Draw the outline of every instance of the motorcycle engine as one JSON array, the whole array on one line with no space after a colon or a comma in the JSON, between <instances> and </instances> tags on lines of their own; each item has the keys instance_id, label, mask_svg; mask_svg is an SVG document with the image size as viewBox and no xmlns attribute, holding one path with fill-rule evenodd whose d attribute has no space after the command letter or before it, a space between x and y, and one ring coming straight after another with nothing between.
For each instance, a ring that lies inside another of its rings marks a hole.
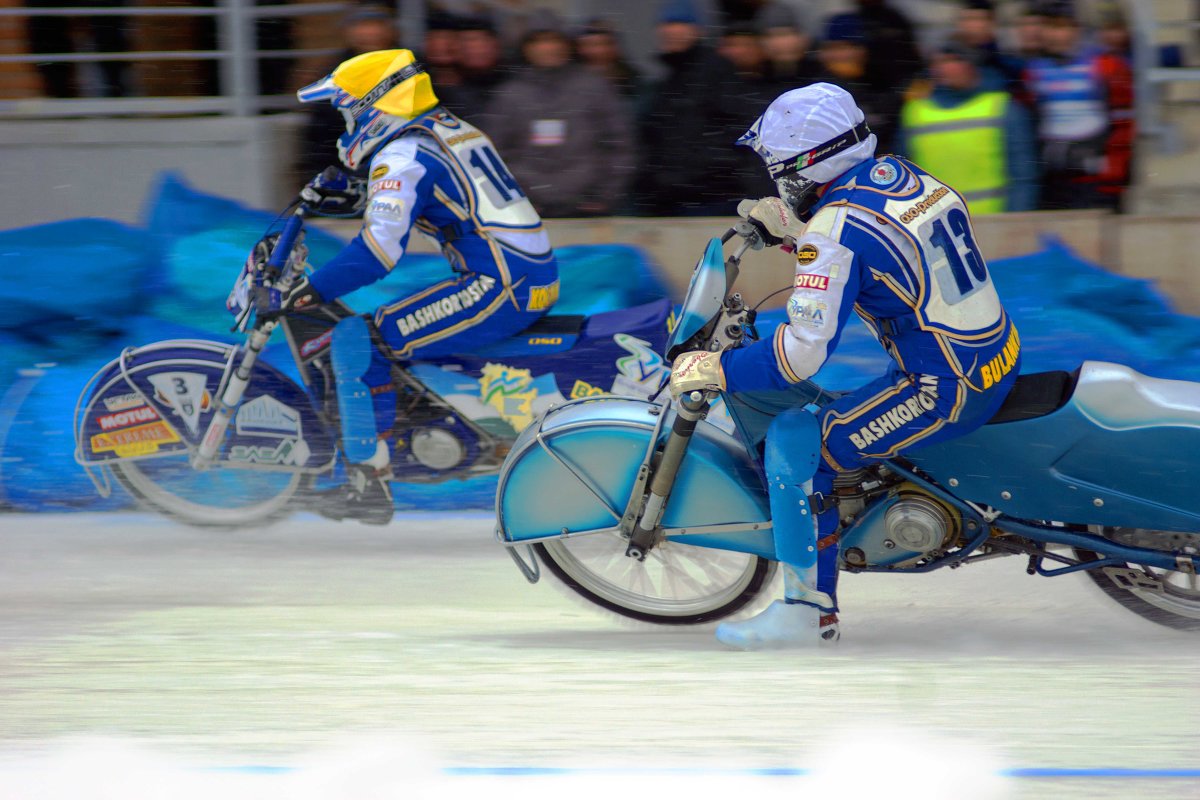
<instances>
[{"instance_id":1,"label":"motorcycle engine","mask_svg":"<svg viewBox=\"0 0 1200 800\"><path fill-rule=\"evenodd\" d=\"M412 430L409 446L411 455L417 462L430 469L445 471L459 466L467 456L467 449L461 440L453 431L440 427L423 427Z\"/></svg>"},{"instance_id":2,"label":"motorcycle engine","mask_svg":"<svg viewBox=\"0 0 1200 800\"><path fill-rule=\"evenodd\" d=\"M953 545L961 532L961 519L948 506L911 483L904 483L892 491L889 497L869 507L857 524L846 529L841 538L841 557L849 567L883 566L902 567L912 565Z\"/></svg>"}]
</instances>

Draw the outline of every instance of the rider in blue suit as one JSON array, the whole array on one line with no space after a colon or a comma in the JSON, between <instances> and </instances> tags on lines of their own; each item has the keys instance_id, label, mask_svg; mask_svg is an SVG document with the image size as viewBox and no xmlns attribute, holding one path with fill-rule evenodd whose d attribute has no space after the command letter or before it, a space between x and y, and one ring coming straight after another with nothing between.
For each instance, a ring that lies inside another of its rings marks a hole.
<instances>
[{"instance_id":1,"label":"rider in blue suit","mask_svg":"<svg viewBox=\"0 0 1200 800\"><path fill-rule=\"evenodd\" d=\"M832 486L837 473L975 430L997 412L1018 373L1020 343L1016 330L1000 302L974 238L966 203L955 190L901 157L875 157L875 140L850 94L830 84L816 84L779 96L739 143L755 148L776 180L780 196L742 203L738 210L756 229L763 242L791 248L796 260L795 284L787 305L788 320L767 339L724 353L690 352L677 358L670 381L673 394L716 388L734 392L785 389L815 374L835 348L852 312L864 322L894 361L886 374L820 409L821 457L815 476L790 467L789 452L797 449L803 409L790 409L776 418L768 431L764 453L776 547L785 577L785 596L755 618L718 627L719 640L744 649L837 641L838 514Z\"/></svg>"},{"instance_id":2,"label":"rider in blue suit","mask_svg":"<svg viewBox=\"0 0 1200 800\"><path fill-rule=\"evenodd\" d=\"M380 432L391 429L396 411L396 394L391 382L392 362L468 351L480 343L515 335L545 314L558 297L558 267L540 218L484 133L441 108L426 74L408 49L366 53L340 64L331 75L297 93L302 102L329 101L345 116L348 131L338 141L339 157L351 175L327 171L307 186L302 196L314 213L349 216L361 210L364 224L358 236L342 251L279 299L277 313L335 299L388 275L405 254L413 228L437 241L451 266L444 280L378 308L371 319L355 316L342 321L333 331L332 354L349 479L331 513L377 524L390 522L393 507L388 486L390 450Z\"/></svg>"}]
</instances>

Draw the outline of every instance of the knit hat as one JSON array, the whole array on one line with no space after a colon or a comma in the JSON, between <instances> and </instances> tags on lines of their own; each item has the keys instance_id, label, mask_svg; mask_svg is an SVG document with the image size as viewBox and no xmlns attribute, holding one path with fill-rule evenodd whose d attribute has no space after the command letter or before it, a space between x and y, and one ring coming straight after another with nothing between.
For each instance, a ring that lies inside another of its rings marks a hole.
<instances>
[{"instance_id":1,"label":"knit hat","mask_svg":"<svg viewBox=\"0 0 1200 800\"><path fill-rule=\"evenodd\" d=\"M780 28L789 28L799 30L804 30L799 15L793 7L779 2L770 2L759 11L755 18L755 22L760 33L766 33L769 29Z\"/></svg>"},{"instance_id":2,"label":"knit hat","mask_svg":"<svg viewBox=\"0 0 1200 800\"><path fill-rule=\"evenodd\" d=\"M673 23L700 24L700 18L694 3L690 0L666 0L660 8L658 23L663 24Z\"/></svg>"},{"instance_id":3,"label":"knit hat","mask_svg":"<svg viewBox=\"0 0 1200 800\"><path fill-rule=\"evenodd\" d=\"M828 42L838 42L843 41L858 44L862 44L864 40L864 33L862 21L859 15L851 13L846 13L833 16L828 20L825 33L824 40Z\"/></svg>"}]
</instances>

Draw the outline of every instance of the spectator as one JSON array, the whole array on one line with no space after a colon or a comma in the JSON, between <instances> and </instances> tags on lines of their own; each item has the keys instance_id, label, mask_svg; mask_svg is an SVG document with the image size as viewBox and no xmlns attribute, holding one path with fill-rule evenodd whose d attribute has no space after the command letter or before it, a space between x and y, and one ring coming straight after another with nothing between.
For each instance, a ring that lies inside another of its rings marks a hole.
<instances>
[{"instance_id":1,"label":"spectator","mask_svg":"<svg viewBox=\"0 0 1200 800\"><path fill-rule=\"evenodd\" d=\"M576 36L575 45L579 58L583 65L608 80L624 98L636 107L637 101L642 89L639 74L624 56L616 33L610 24L603 20L595 18L588 21Z\"/></svg>"},{"instance_id":2,"label":"spectator","mask_svg":"<svg viewBox=\"0 0 1200 800\"><path fill-rule=\"evenodd\" d=\"M459 64L459 33L460 21L451 14L431 11L427 16L420 60L428 74L442 105L452 110L461 106L458 96L458 87L462 84L463 76Z\"/></svg>"},{"instance_id":3,"label":"spectator","mask_svg":"<svg viewBox=\"0 0 1200 800\"><path fill-rule=\"evenodd\" d=\"M1104 85L1109 113L1109 134L1105 147L1104 165L1095 182L1103 205L1118 210L1125 190L1130 182L1135 133L1134 106L1134 89L1130 32L1119 7L1107 8L1101 13L1098 38L1102 50L1097 59L1100 77Z\"/></svg>"},{"instance_id":4,"label":"spectator","mask_svg":"<svg viewBox=\"0 0 1200 800\"><path fill-rule=\"evenodd\" d=\"M777 95L772 93L772 86L765 80L766 62L757 28L751 20L728 25L718 48L718 54L733 67L735 96L751 121L763 112ZM777 193L774 183L762 168L761 158L750 148L738 147L734 152L736 178L742 195L749 198L757 198ZM737 137L745 131L736 131Z\"/></svg>"},{"instance_id":5,"label":"spectator","mask_svg":"<svg viewBox=\"0 0 1200 800\"><path fill-rule=\"evenodd\" d=\"M765 76L765 56L755 27L749 23L743 22L727 26L722 36L717 49L718 54L733 67L736 77L746 86L757 86Z\"/></svg>"},{"instance_id":6,"label":"spectator","mask_svg":"<svg viewBox=\"0 0 1200 800\"><path fill-rule=\"evenodd\" d=\"M924 68L917 46L913 25L904 14L887 4L887 0L856 0L865 44L869 55L866 70L866 81L879 92L903 93Z\"/></svg>"},{"instance_id":7,"label":"spectator","mask_svg":"<svg viewBox=\"0 0 1200 800\"><path fill-rule=\"evenodd\" d=\"M766 58L765 81L770 101L789 90L805 86L817 80L819 68L812 55L808 52L810 41L794 9L779 2L772 2L762 8L755 21L759 31L763 50Z\"/></svg>"},{"instance_id":8,"label":"spectator","mask_svg":"<svg viewBox=\"0 0 1200 800\"><path fill-rule=\"evenodd\" d=\"M102 3L95 0L26 0L26 6L31 9L42 7L80 7L80 13L75 16L40 16L32 14L26 19L30 54L70 54L83 52L118 53L130 50L125 33L129 25L129 18L120 16L87 16L85 9L90 6L124 6L127 0L107 0ZM103 61L79 64L48 60L36 63L36 67L42 78L45 95L56 98L70 98L84 96L121 97L130 94L129 70L127 61Z\"/></svg>"},{"instance_id":9,"label":"spectator","mask_svg":"<svg viewBox=\"0 0 1200 800\"><path fill-rule=\"evenodd\" d=\"M823 74L820 80L839 86L853 95L878 141L877 150L880 154L892 152L903 96L900 92L879 87L869 82L867 70L869 58L861 16L849 13L834 16L828 21L825 36L819 48L819 58Z\"/></svg>"},{"instance_id":10,"label":"spectator","mask_svg":"<svg viewBox=\"0 0 1200 800\"><path fill-rule=\"evenodd\" d=\"M930 65L933 87L930 97L910 100L903 106L901 124L902 150L923 167L960 191L968 202L972 215L1036 209L1037 182L1036 143L1028 111L1005 90L989 86L980 51L952 39L936 51Z\"/></svg>"},{"instance_id":11,"label":"spectator","mask_svg":"<svg viewBox=\"0 0 1200 800\"><path fill-rule=\"evenodd\" d=\"M736 86L731 67L703 43L699 18L691 0L668 0L661 9L656 30L659 46L659 57L667 71L648 96L648 111L641 121L642 162L637 193L637 211L642 214L703 216L733 214L740 187L730 187L728 178L737 165L734 142L754 121L754 112L736 97Z\"/></svg>"},{"instance_id":12,"label":"spectator","mask_svg":"<svg viewBox=\"0 0 1200 800\"><path fill-rule=\"evenodd\" d=\"M1128 163L1107 165L1106 152L1114 133L1132 136L1132 120L1127 119L1114 131L1111 114L1124 109L1110 107L1109 84L1119 88L1122 79L1117 64L1100 60L1098 51L1083 44L1081 28L1068 1L1057 0L1042 10L1046 22L1040 35L1045 55L1029 62L1026 82L1038 109L1040 149L1043 169L1041 207L1048 209L1089 208L1116 204L1128 177ZM1123 98L1118 91L1114 101L1131 101L1131 92ZM1098 191L1102 184L1109 187L1111 193Z\"/></svg>"},{"instance_id":13,"label":"spectator","mask_svg":"<svg viewBox=\"0 0 1200 800\"><path fill-rule=\"evenodd\" d=\"M511 70L502 64L503 48L494 23L489 16L478 15L463 18L458 36L459 67L462 75L462 81L454 93L451 103L443 103L451 112L468 119L479 114L487 107L494 91Z\"/></svg>"},{"instance_id":14,"label":"spectator","mask_svg":"<svg viewBox=\"0 0 1200 800\"><path fill-rule=\"evenodd\" d=\"M572 44L552 12L541 11L530 16L520 51L526 66L494 91L488 116L488 131L513 173L542 217L596 216L613 213L623 202L634 167L631 119L615 88L597 74L571 61Z\"/></svg>"},{"instance_id":15,"label":"spectator","mask_svg":"<svg viewBox=\"0 0 1200 800\"><path fill-rule=\"evenodd\" d=\"M997 42L995 10L992 0L965 0L958 11L955 23L955 35L961 43L975 52L974 60L981 70L984 87L990 89L1002 89L1011 93L1021 91L1023 66L1021 59L1002 53Z\"/></svg>"},{"instance_id":16,"label":"spectator","mask_svg":"<svg viewBox=\"0 0 1200 800\"><path fill-rule=\"evenodd\" d=\"M1031 0L1018 18L1013 31L1015 42L1015 54L1024 64L1043 55L1042 36L1042 29L1047 21L1036 4Z\"/></svg>"},{"instance_id":17,"label":"spectator","mask_svg":"<svg viewBox=\"0 0 1200 800\"><path fill-rule=\"evenodd\" d=\"M364 5L352 8L343 18L341 28L343 48L320 74L328 74L333 68L356 55L394 47L396 43L396 27L394 18L387 7L380 5ZM347 124L340 113L327 103L310 104L306 109L307 119L301 136L297 168L303 176L309 179L329 166L339 164L335 143Z\"/></svg>"}]
</instances>

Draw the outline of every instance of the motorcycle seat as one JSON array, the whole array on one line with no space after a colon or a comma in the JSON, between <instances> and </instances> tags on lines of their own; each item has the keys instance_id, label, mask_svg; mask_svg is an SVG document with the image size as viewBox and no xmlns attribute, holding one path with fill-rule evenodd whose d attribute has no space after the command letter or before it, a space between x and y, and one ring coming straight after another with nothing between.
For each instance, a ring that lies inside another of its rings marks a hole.
<instances>
[{"instance_id":1,"label":"motorcycle seat","mask_svg":"<svg viewBox=\"0 0 1200 800\"><path fill-rule=\"evenodd\" d=\"M639 305L591 315L545 315L516 335L474 350L471 355L487 358L508 358L554 354L571 350L582 339L609 339L616 333L630 333L640 335L647 329L663 330L672 305L666 298Z\"/></svg>"},{"instance_id":2,"label":"motorcycle seat","mask_svg":"<svg viewBox=\"0 0 1200 800\"><path fill-rule=\"evenodd\" d=\"M1045 372L1019 375L1003 404L997 412L986 424L995 424L1035 418L1047 415L1057 410L1067 403L1073 393L1079 372L1051 371Z\"/></svg>"}]
</instances>

